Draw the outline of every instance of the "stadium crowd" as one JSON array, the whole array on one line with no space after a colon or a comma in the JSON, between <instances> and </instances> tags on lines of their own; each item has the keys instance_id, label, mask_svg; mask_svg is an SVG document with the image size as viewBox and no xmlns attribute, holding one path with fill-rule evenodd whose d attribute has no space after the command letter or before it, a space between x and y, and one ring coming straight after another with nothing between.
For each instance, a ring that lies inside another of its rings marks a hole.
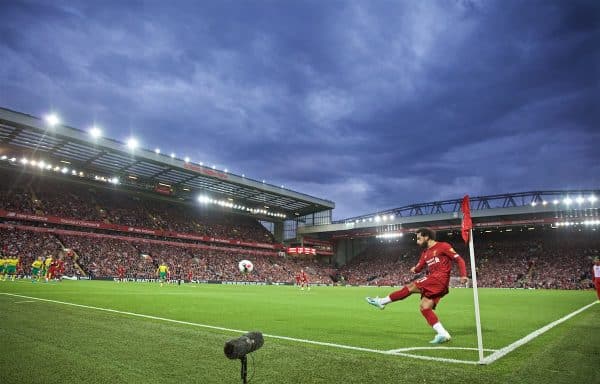
<instances>
[{"instance_id":1,"label":"stadium crowd","mask_svg":"<svg viewBox=\"0 0 600 384\"><path fill-rule=\"evenodd\" d=\"M127 278L154 279L158 262L164 262L169 266L172 278L201 281L218 281L293 282L302 268L307 273L310 282L328 284L339 281L359 285L403 285L416 277L408 270L417 263L420 253L411 235L392 242L372 240L361 253L339 268L314 258L270 256L248 253L247 249L221 246L202 249L190 242L180 242L179 246L151 242L139 237L128 240L94 237L89 228L82 236L49 234L5 226L18 221L3 219L4 227L0 229L0 242L4 256L20 256L20 275L27 275L34 258L41 256L62 257L65 261L65 274L74 275L80 273L96 278L116 277L118 268L124 268ZM207 236L274 244L274 237L256 219L155 198L143 193L100 185L69 183L56 179L0 170L0 176L6 180L0 187L0 209L40 215L56 216L162 230L193 233ZM476 263L479 287L577 289L590 287L591 258L599 256L600 240L594 231L543 230L483 233L476 233ZM450 241L469 265L468 251L459 235L441 234L440 241ZM239 275L237 264L242 258L251 260L255 267L251 274Z\"/></svg>"},{"instance_id":2,"label":"stadium crowd","mask_svg":"<svg viewBox=\"0 0 600 384\"><path fill-rule=\"evenodd\" d=\"M577 232L557 233L544 231L544 233L498 233L490 235L481 234L476 243L476 262L478 285L482 287L515 288L575 289L589 288L591 264L593 258L600 255L600 239L596 236ZM369 285L402 285L416 278L409 270L418 262L420 251L411 239L397 242L379 242L370 245L361 253L340 269L340 273L350 284ZM470 272L469 252L460 238L455 237L451 242L458 253L462 255ZM459 276L455 268L454 276Z\"/></svg>"},{"instance_id":3,"label":"stadium crowd","mask_svg":"<svg viewBox=\"0 0 600 384\"><path fill-rule=\"evenodd\" d=\"M0 209L22 213L68 218L159 230L189 233L202 236L262 243L274 243L274 237L257 220L247 217L209 210L175 201L167 201L150 195L118 188L113 188L103 183L96 186L65 182L61 180L24 174L20 175L0 169L0 175L6 182L0 186Z\"/></svg>"}]
</instances>

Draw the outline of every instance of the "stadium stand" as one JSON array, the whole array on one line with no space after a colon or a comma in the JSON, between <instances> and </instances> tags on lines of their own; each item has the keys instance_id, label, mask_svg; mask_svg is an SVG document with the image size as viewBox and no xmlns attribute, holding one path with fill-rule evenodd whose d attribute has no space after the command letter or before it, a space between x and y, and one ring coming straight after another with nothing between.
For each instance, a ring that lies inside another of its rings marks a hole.
<instances>
[{"instance_id":1,"label":"stadium stand","mask_svg":"<svg viewBox=\"0 0 600 384\"><path fill-rule=\"evenodd\" d=\"M307 257L280 257L274 249L254 251L246 247L218 244L199 245L197 241L163 238L137 233L117 233L106 230L28 221L6 217L1 219L0 238L4 254L21 256L21 275L28 275L32 260L37 256L65 254L65 249L73 249L73 256L65 257L67 275L80 273L96 278L113 278L119 266L125 267L127 278L154 279L157 262L164 261L170 266L172 278L206 281L293 282L300 269L305 269L311 283L329 284L336 281L360 285L401 285L415 278L408 270L417 262L420 253L410 235L391 243L372 239L365 250L338 269L322 259ZM143 193L110 187L106 184L92 185L1 169L0 210L36 215L64 217L81 220L194 234L274 245L274 238L255 218L208 210L163 199L158 199ZM574 228L551 229L547 227L531 231L516 229L512 232L476 233L476 250L479 285L483 287L562 289L581 289L590 287L589 273L592 258L600 253L600 241L595 231L588 229L582 232ZM242 253L251 253L255 268L254 273L241 276L236 269ZM458 234L449 237L443 233L441 240L449 240L469 264L468 252Z\"/></svg>"},{"instance_id":2,"label":"stadium stand","mask_svg":"<svg viewBox=\"0 0 600 384\"><path fill-rule=\"evenodd\" d=\"M549 230L507 232L488 234L480 234L476 241L476 258L479 287L513 288L580 289L590 288L590 267L592 259L600 254L600 240L594 231L583 232L572 230L549 229ZM339 270L349 283L364 285L379 285L402 284L412 280L415 276L408 270L418 262L419 252L412 239L404 239L398 242L379 241L370 245L360 254ZM451 242L465 260L470 271L468 250L458 235L455 235ZM441 241L449 241L442 236Z\"/></svg>"}]
</instances>

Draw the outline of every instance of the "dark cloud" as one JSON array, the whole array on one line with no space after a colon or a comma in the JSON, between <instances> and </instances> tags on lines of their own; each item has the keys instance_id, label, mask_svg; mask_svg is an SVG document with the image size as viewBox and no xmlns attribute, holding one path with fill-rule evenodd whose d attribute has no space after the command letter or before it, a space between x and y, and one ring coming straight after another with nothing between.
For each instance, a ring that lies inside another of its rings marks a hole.
<instances>
[{"instance_id":1,"label":"dark cloud","mask_svg":"<svg viewBox=\"0 0 600 384\"><path fill-rule=\"evenodd\" d=\"M205 2L88 2L6 1L0 3L4 23L0 24L0 105L39 116L54 107L70 125L84 128L94 121L104 126L108 136L121 139L135 133L146 147L156 147L237 173L336 201L335 217L340 218L417 202L460 197L463 193L478 195L541 189L599 187L599 68L600 7L596 1L540 1L316 2L225 1Z\"/></svg>"}]
</instances>

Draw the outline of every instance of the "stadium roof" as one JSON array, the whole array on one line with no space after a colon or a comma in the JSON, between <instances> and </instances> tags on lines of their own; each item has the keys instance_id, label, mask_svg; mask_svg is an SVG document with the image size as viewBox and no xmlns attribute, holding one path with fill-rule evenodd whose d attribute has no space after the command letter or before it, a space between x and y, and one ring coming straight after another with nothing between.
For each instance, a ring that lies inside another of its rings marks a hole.
<instances>
[{"instance_id":1,"label":"stadium roof","mask_svg":"<svg viewBox=\"0 0 600 384\"><path fill-rule=\"evenodd\" d=\"M565 190L535 191L475 197L470 198L471 213L475 223L498 226L511 225L520 225L529 223L596 222L600 217L600 188L591 190ZM302 227L297 231L301 234L334 234L346 233L350 234L361 233L368 235L383 231L393 232L424 225L449 226L460 226L461 216L460 210L462 199L413 204L380 212L340 220L328 225Z\"/></svg>"},{"instance_id":2,"label":"stadium roof","mask_svg":"<svg viewBox=\"0 0 600 384\"><path fill-rule=\"evenodd\" d=\"M235 204L261 209L265 216L271 212L285 213L288 219L313 213L333 209L336 205L330 201L215 169L150 150L140 148L132 149L125 143L112 139L101 137L94 138L87 132L58 123L53 126L42 119L0 107L0 154L11 155L17 153L27 156L43 157L44 161L67 162L74 168L87 172L98 172L110 177L120 177L124 179L131 177L139 178L151 183L161 183L169 185L182 195L187 195L191 199L202 193L212 199L222 198L235 200Z\"/></svg>"}]
</instances>

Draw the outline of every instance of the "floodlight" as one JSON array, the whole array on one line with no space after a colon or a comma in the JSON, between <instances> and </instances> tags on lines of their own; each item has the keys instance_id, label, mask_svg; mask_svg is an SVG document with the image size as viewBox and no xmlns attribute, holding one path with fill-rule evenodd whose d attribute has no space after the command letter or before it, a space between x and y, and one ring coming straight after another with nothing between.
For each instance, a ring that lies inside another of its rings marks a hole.
<instances>
[{"instance_id":1,"label":"floodlight","mask_svg":"<svg viewBox=\"0 0 600 384\"><path fill-rule=\"evenodd\" d=\"M581 196L580 196L576 198L576 202L579 204L581 204L585 201L583 197Z\"/></svg>"},{"instance_id":2,"label":"floodlight","mask_svg":"<svg viewBox=\"0 0 600 384\"><path fill-rule=\"evenodd\" d=\"M160 154L160 152L161 152L159 148L156 148L155 151L156 154Z\"/></svg>"},{"instance_id":3,"label":"floodlight","mask_svg":"<svg viewBox=\"0 0 600 384\"><path fill-rule=\"evenodd\" d=\"M98 127L94 126L89 130L89 134L93 137L92 138L96 139L102 136L102 132Z\"/></svg>"},{"instance_id":4,"label":"floodlight","mask_svg":"<svg viewBox=\"0 0 600 384\"><path fill-rule=\"evenodd\" d=\"M132 137L128 139L126 143L127 147L131 150L135 150L138 146L139 144L138 140Z\"/></svg>"},{"instance_id":5,"label":"floodlight","mask_svg":"<svg viewBox=\"0 0 600 384\"><path fill-rule=\"evenodd\" d=\"M173 159L174 159L176 155L174 154L176 153L171 153L170 157Z\"/></svg>"},{"instance_id":6,"label":"floodlight","mask_svg":"<svg viewBox=\"0 0 600 384\"><path fill-rule=\"evenodd\" d=\"M592 203L596 202L597 201L597 197L595 195L591 195L588 199L589 202Z\"/></svg>"},{"instance_id":7,"label":"floodlight","mask_svg":"<svg viewBox=\"0 0 600 384\"><path fill-rule=\"evenodd\" d=\"M46 115L45 118L46 123L51 127L53 127L59 124L60 124L60 120L58 116L56 114L52 113L53 114Z\"/></svg>"},{"instance_id":8,"label":"floodlight","mask_svg":"<svg viewBox=\"0 0 600 384\"><path fill-rule=\"evenodd\" d=\"M186 156L184 159L185 162L188 163L190 162L190 158Z\"/></svg>"},{"instance_id":9,"label":"floodlight","mask_svg":"<svg viewBox=\"0 0 600 384\"><path fill-rule=\"evenodd\" d=\"M567 199L566 197L563 201L563 203L566 205L570 205L572 203L572 199L567 197Z\"/></svg>"}]
</instances>

